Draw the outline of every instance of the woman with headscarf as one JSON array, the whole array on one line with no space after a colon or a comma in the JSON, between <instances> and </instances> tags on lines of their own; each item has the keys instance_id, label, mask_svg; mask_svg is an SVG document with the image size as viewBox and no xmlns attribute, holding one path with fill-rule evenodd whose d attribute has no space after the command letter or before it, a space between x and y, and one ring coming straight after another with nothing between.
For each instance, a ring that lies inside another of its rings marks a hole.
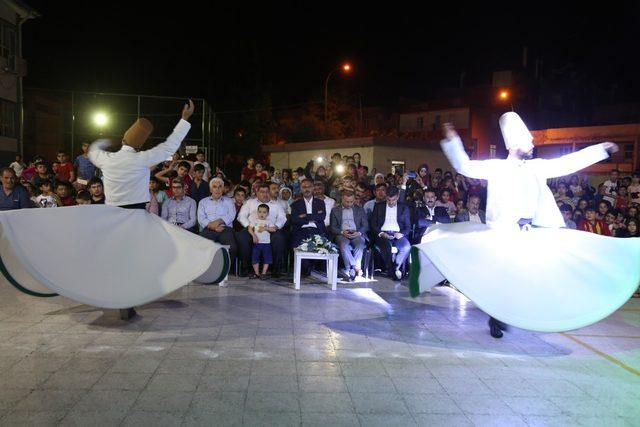
<instances>
[{"instance_id":1,"label":"woman with headscarf","mask_svg":"<svg viewBox=\"0 0 640 427\"><path fill-rule=\"evenodd\" d=\"M293 202L292 191L289 187L283 186L279 191L279 195L277 201L282 207L285 212L288 216L291 214L291 205Z\"/></svg>"}]
</instances>

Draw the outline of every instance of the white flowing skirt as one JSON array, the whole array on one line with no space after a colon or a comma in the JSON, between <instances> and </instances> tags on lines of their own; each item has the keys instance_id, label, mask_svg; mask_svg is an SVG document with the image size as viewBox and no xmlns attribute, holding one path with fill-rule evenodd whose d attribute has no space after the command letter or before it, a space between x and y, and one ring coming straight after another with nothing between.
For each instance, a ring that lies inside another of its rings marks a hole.
<instances>
[{"instance_id":1,"label":"white flowing skirt","mask_svg":"<svg viewBox=\"0 0 640 427\"><path fill-rule=\"evenodd\" d=\"M20 290L33 296L50 297L59 294L82 303L105 308L124 308L143 305L170 293L194 280L204 283L217 283L225 278L229 270L229 255L224 247L169 223L155 215L142 211L102 205L92 205L46 209L28 209L0 212L0 271L6 280Z\"/></svg>"},{"instance_id":2,"label":"white flowing skirt","mask_svg":"<svg viewBox=\"0 0 640 427\"><path fill-rule=\"evenodd\" d=\"M421 243L412 248L412 268L410 286L412 297L429 290L445 278L486 313L508 324L525 329L544 332L556 332L576 329L598 322L613 313L629 299L640 284L640 238L614 238L568 229L533 228L528 231L492 229L483 224L466 222L451 224L439 224L431 227Z\"/></svg>"}]
</instances>

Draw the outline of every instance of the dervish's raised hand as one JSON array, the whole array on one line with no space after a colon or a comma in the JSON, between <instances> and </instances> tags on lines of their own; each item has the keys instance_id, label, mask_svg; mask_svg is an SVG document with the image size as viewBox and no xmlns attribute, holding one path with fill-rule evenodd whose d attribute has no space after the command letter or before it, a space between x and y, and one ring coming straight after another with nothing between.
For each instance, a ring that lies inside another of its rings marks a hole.
<instances>
[{"instance_id":1,"label":"dervish's raised hand","mask_svg":"<svg viewBox=\"0 0 640 427\"><path fill-rule=\"evenodd\" d=\"M619 148L617 144L612 142L605 142L604 141L603 146L607 152L611 153L615 153L619 151Z\"/></svg>"},{"instance_id":2,"label":"dervish's raised hand","mask_svg":"<svg viewBox=\"0 0 640 427\"><path fill-rule=\"evenodd\" d=\"M182 119L184 120L188 120L194 112L195 107L193 101L189 99L188 104L187 104L183 107L182 114Z\"/></svg>"},{"instance_id":3,"label":"dervish's raised hand","mask_svg":"<svg viewBox=\"0 0 640 427\"><path fill-rule=\"evenodd\" d=\"M451 123L444 123L442 127L444 137L449 140L450 140L457 137L458 135L453 124Z\"/></svg>"}]
</instances>

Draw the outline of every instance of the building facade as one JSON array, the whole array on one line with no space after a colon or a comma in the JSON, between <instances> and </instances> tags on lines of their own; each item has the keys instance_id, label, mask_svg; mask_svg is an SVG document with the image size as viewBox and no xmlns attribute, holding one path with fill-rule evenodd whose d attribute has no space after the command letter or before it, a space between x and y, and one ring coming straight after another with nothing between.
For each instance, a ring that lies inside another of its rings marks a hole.
<instances>
[{"instance_id":1,"label":"building facade","mask_svg":"<svg viewBox=\"0 0 640 427\"><path fill-rule=\"evenodd\" d=\"M10 0L0 0L0 163L7 164L13 161L16 153L22 154L23 148L23 127L22 116L23 95L22 80L26 73L26 61L22 58L21 47L21 31L23 23L30 19L39 17L38 13L32 8L20 1Z\"/></svg>"}]
</instances>

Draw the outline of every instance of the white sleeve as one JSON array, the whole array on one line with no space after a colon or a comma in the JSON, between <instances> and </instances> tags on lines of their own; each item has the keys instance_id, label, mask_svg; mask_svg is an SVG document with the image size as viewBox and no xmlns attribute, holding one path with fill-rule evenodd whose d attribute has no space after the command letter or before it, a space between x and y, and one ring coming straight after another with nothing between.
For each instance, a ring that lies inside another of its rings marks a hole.
<instances>
[{"instance_id":1,"label":"white sleeve","mask_svg":"<svg viewBox=\"0 0 640 427\"><path fill-rule=\"evenodd\" d=\"M495 165L493 160L470 160L470 159L464 149L461 139L457 137L450 140L445 139L441 141L441 146L444 153L455 170L466 177L478 179L488 179L490 176Z\"/></svg>"},{"instance_id":2,"label":"white sleeve","mask_svg":"<svg viewBox=\"0 0 640 427\"><path fill-rule=\"evenodd\" d=\"M603 144L597 144L555 159L545 160L547 159L537 159L534 164L541 175L547 178L551 178L564 176L572 174L586 167L610 157Z\"/></svg>"},{"instance_id":3,"label":"white sleeve","mask_svg":"<svg viewBox=\"0 0 640 427\"><path fill-rule=\"evenodd\" d=\"M251 212L250 201L246 201L241 208L237 218L238 222L244 226L244 227L248 227L249 225L249 216Z\"/></svg>"},{"instance_id":4,"label":"white sleeve","mask_svg":"<svg viewBox=\"0 0 640 427\"><path fill-rule=\"evenodd\" d=\"M175 153L179 148L182 141L183 141L190 129L191 125L188 121L181 119L165 142L159 144L151 149L139 152L139 157L144 164L149 167L153 166L165 160Z\"/></svg>"},{"instance_id":5,"label":"white sleeve","mask_svg":"<svg viewBox=\"0 0 640 427\"><path fill-rule=\"evenodd\" d=\"M277 207L277 213L275 221L275 226L279 229L280 229L285 225L286 221L286 215L282 207L278 204Z\"/></svg>"},{"instance_id":6,"label":"white sleeve","mask_svg":"<svg viewBox=\"0 0 640 427\"><path fill-rule=\"evenodd\" d=\"M87 154L90 161L98 168L103 168L106 158L107 154L103 149L111 144L110 140L102 139L94 141L90 146Z\"/></svg>"}]
</instances>

